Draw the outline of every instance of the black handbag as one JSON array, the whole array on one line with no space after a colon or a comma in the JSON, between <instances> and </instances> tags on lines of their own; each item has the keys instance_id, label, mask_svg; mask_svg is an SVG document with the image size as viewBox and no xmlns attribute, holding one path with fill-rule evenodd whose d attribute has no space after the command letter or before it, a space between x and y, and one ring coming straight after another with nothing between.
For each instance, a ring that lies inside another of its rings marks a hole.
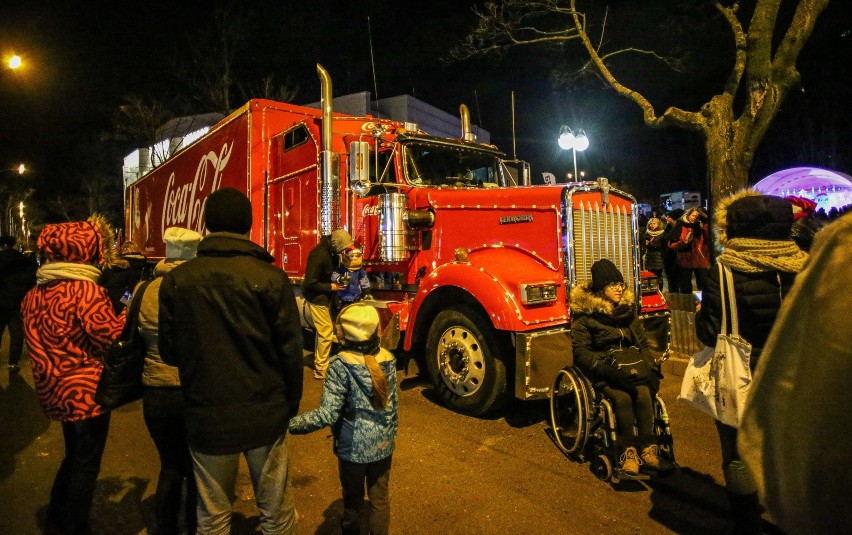
<instances>
[{"instance_id":1,"label":"black handbag","mask_svg":"<svg viewBox=\"0 0 852 535\"><path fill-rule=\"evenodd\" d=\"M119 336L113 343L105 356L103 369L94 398L97 403L109 409L114 409L141 398L143 391L142 376L146 351L145 344L138 331L139 314L143 295L151 281L145 281L137 291L138 298L132 300L126 316L126 322L124 328Z\"/></svg>"},{"instance_id":2,"label":"black handbag","mask_svg":"<svg viewBox=\"0 0 852 535\"><path fill-rule=\"evenodd\" d=\"M609 359L609 364L627 373L630 377L633 384L643 384L647 382L652 372L651 366L643 356L639 347L633 346L615 349L610 352Z\"/></svg>"}]
</instances>

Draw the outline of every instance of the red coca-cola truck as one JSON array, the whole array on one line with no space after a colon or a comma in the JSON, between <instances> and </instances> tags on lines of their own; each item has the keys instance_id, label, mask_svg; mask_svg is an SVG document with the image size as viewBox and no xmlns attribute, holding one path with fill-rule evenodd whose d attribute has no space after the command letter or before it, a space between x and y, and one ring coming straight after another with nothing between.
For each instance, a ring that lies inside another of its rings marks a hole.
<instances>
[{"instance_id":1,"label":"red coca-cola truck","mask_svg":"<svg viewBox=\"0 0 852 535\"><path fill-rule=\"evenodd\" d=\"M173 225L205 232L202 215L205 197L222 186L244 191L251 200L254 218L250 239L264 246L297 285L303 279L308 253L322 236L344 227L364 246L364 260L372 282L370 302L383 314L383 343L412 357L428 373L445 403L461 413L484 414L512 396L526 400L547 397L557 371L572 361L568 296L572 286L587 280L592 262L603 257L613 260L641 300L641 312L658 352L667 350L669 314L653 274L640 272L636 199L610 186L607 181L528 186L529 167L521 162L507 162L496 147L474 142L466 107L461 106L462 138L452 139L426 135L413 124L371 117L354 117L331 112L331 77L318 65L322 88L321 110L265 100L251 100L213 127L208 133L129 186L126 192L126 231L150 259L164 256L163 230Z\"/></svg>"}]
</instances>

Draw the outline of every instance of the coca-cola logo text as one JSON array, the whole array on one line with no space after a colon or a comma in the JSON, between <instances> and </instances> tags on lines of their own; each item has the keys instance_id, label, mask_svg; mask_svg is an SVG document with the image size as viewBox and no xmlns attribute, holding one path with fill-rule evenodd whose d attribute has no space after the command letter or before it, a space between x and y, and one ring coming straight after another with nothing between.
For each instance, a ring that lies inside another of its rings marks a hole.
<instances>
[{"instance_id":1,"label":"coca-cola logo text","mask_svg":"<svg viewBox=\"0 0 852 535\"><path fill-rule=\"evenodd\" d=\"M379 216L379 207L376 203L376 205L364 205L362 212L362 217L373 216Z\"/></svg>"},{"instance_id":2,"label":"coca-cola logo text","mask_svg":"<svg viewBox=\"0 0 852 535\"><path fill-rule=\"evenodd\" d=\"M225 143L218 154L210 151L202 157L196 169L194 179L182 185L175 186L176 175L173 171L169 177L163 201L161 232L171 226L178 226L191 229L201 233L204 229L202 222L203 207L207 197L219 188L224 170L228 163L234 144L233 140L229 143Z\"/></svg>"}]
</instances>

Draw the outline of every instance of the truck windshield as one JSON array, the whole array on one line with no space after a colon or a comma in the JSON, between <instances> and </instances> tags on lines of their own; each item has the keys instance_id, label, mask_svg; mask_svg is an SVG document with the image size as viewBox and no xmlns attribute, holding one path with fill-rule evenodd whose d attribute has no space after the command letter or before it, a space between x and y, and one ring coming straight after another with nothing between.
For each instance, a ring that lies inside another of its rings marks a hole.
<instances>
[{"instance_id":1,"label":"truck windshield","mask_svg":"<svg viewBox=\"0 0 852 535\"><path fill-rule=\"evenodd\" d=\"M456 147L415 143L405 144L405 171L408 182L415 185L466 187L497 187L499 183L499 160L496 156L483 152Z\"/></svg>"}]
</instances>

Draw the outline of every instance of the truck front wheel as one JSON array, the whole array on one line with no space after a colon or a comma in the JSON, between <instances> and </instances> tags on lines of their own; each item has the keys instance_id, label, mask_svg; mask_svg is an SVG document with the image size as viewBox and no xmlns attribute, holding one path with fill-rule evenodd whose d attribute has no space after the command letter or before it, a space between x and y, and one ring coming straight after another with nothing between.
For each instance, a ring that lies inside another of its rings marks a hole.
<instances>
[{"instance_id":1,"label":"truck front wheel","mask_svg":"<svg viewBox=\"0 0 852 535\"><path fill-rule=\"evenodd\" d=\"M448 406L461 413L478 416L497 408L507 400L507 379L506 366L502 358L502 349L500 341L504 339L482 315L467 307L459 307L442 311L436 317L428 333L426 356L427 368L433 384L441 398Z\"/></svg>"}]
</instances>

